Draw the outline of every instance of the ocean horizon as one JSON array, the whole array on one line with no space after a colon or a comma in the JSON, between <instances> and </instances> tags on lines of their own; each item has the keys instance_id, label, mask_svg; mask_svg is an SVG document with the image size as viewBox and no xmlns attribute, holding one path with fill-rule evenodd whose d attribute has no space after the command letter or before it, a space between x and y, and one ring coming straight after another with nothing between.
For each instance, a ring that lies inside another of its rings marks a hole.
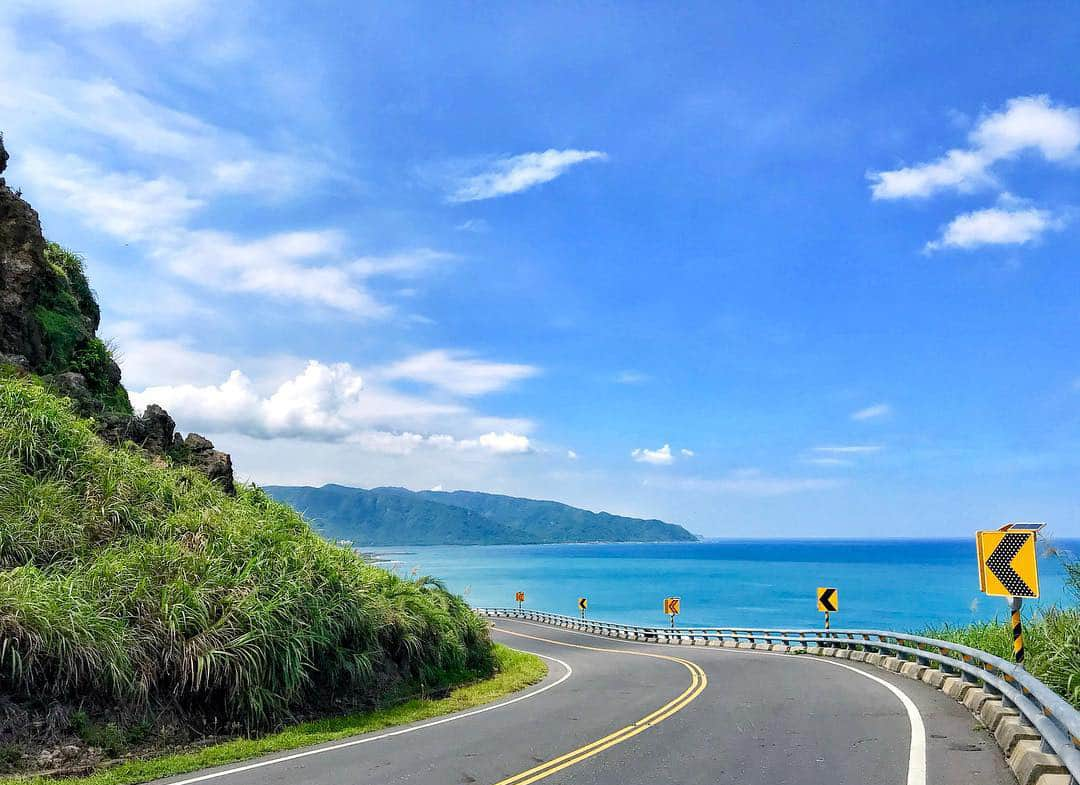
<instances>
[{"instance_id":1,"label":"ocean horizon","mask_svg":"<svg viewBox=\"0 0 1080 785\"><path fill-rule=\"evenodd\" d=\"M515 591L526 592L525 607L576 616L578 597L587 596L591 618L627 623L666 625L661 603L666 596L681 596L682 611L676 623L686 626L732 626L821 627L824 619L814 603L817 586L837 587L841 609L832 616L832 628L874 628L913 631L944 624L957 625L1007 617L1006 600L980 593L974 537L853 539L847 538L712 538L692 543L596 543L472 546L400 546L363 549L400 574L434 575L476 607L514 607ZM1025 601L1025 609L1075 603L1061 556L1039 556L1040 599ZM1080 539L1050 539L1052 545L1067 558L1080 551Z\"/></svg>"}]
</instances>

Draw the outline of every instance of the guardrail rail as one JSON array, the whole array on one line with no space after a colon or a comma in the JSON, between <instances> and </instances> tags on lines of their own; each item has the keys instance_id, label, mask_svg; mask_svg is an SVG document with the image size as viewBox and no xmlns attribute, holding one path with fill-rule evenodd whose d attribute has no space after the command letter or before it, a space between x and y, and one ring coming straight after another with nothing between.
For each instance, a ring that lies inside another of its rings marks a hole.
<instances>
[{"instance_id":1,"label":"guardrail rail","mask_svg":"<svg viewBox=\"0 0 1080 785\"><path fill-rule=\"evenodd\" d=\"M624 624L518 608L473 608L480 615L526 620L619 639L668 644L713 645L794 653L823 654L875 664L931 684L968 706L994 734L1022 785L1036 782L1046 773L1068 774L1072 785L1080 784L1080 711L1017 664L962 644L893 631L857 629L795 629L716 627L655 627ZM1024 753L1025 761L1013 760L1017 750Z\"/></svg>"}]
</instances>

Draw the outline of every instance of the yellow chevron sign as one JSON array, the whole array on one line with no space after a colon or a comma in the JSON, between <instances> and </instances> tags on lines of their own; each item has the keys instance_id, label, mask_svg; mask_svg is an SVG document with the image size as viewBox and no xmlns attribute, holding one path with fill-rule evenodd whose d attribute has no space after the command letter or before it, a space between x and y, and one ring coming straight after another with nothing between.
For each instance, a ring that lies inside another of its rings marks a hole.
<instances>
[{"instance_id":1,"label":"yellow chevron sign","mask_svg":"<svg viewBox=\"0 0 1080 785\"><path fill-rule=\"evenodd\" d=\"M980 590L992 596L1039 598L1039 589L1035 530L1008 530L980 531L976 533L979 568Z\"/></svg>"},{"instance_id":2,"label":"yellow chevron sign","mask_svg":"<svg viewBox=\"0 0 1080 785\"><path fill-rule=\"evenodd\" d=\"M587 609L588 605L587 597L582 597L578 599L578 605L579 609L583 611Z\"/></svg>"},{"instance_id":3,"label":"yellow chevron sign","mask_svg":"<svg viewBox=\"0 0 1080 785\"><path fill-rule=\"evenodd\" d=\"M818 587L817 592L817 609L822 612L833 612L838 610L838 591L836 588L824 587Z\"/></svg>"},{"instance_id":4,"label":"yellow chevron sign","mask_svg":"<svg viewBox=\"0 0 1080 785\"><path fill-rule=\"evenodd\" d=\"M678 597L669 597L664 599L664 613L668 615L676 615L680 613L680 607L681 599Z\"/></svg>"}]
</instances>

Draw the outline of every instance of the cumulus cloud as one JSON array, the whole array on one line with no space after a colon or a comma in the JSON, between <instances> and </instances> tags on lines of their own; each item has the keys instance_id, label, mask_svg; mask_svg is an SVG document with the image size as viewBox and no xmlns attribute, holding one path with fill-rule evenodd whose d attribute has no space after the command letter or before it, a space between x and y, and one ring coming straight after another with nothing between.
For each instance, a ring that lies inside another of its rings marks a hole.
<instances>
[{"instance_id":1,"label":"cumulus cloud","mask_svg":"<svg viewBox=\"0 0 1080 785\"><path fill-rule=\"evenodd\" d=\"M449 202L468 202L488 199L520 192L550 181L561 175L574 165L591 160L603 160L607 156L604 152L569 149L565 150L550 149L542 152L532 152L489 161L485 170L461 179L448 197Z\"/></svg>"},{"instance_id":2,"label":"cumulus cloud","mask_svg":"<svg viewBox=\"0 0 1080 785\"><path fill-rule=\"evenodd\" d=\"M680 454L684 457L695 457L695 451L688 449L684 448L680 450Z\"/></svg>"},{"instance_id":3,"label":"cumulus cloud","mask_svg":"<svg viewBox=\"0 0 1080 785\"><path fill-rule=\"evenodd\" d=\"M655 465L669 465L673 463L675 459L669 444L664 444L661 448L654 450L643 448L636 448L630 453L633 461Z\"/></svg>"},{"instance_id":4,"label":"cumulus cloud","mask_svg":"<svg viewBox=\"0 0 1080 785\"><path fill-rule=\"evenodd\" d=\"M436 387L457 395L468 396L478 396L500 390L517 381L532 377L539 373L539 369L532 365L492 362L479 359L466 352L449 350L433 350L411 356L379 370L380 377L392 380L407 379Z\"/></svg>"},{"instance_id":5,"label":"cumulus cloud","mask_svg":"<svg viewBox=\"0 0 1080 785\"><path fill-rule=\"evenodd\" d=\"M852 420L861 421L876 419L888 416L892 411L892 407L886 403L879 403L857 410L850 415Z\"/></svg>"},{"instance_id":6,"label":"cumulus cloud","mask_svg":"<svg viewBox=\"0 0 1080 785\"><path fill-rule=\"evenodd\" d=\"M950 150L937 160L894 170L868 173L873 199L925 198L941 190L967 192L996 184L991 169L998 162L1014 158L1025 152L1035 152L1048 161L1057 163L1074 160L1080 152L1080 109L1052 102L1045 94L1010 99L1002 110L981 117L969 135L969 147Z\"/></svg>"},{"instance_id":7,"label":"cumulus cloud","mask_svg":"<svg viewBox=\"0 0 1080 785\"><path fill-rule=\"evenodd\" d=\"M1016 209L1005 207L995 207L970 212L959 215L943 228L939 239L927 243L924 248L927 253L948 248L966 250L988 245L1022 245L1036 241L1048 231L1064 227L1064 222L1048 211L1034 208Z\"/></svg>"},{"instance_id":8,"label":"cumulus cloud","mask_svg":"<svg viewBox=\"0 0 1080 785\"><path fill-rule=\"evenodd\" d=\"M525 454L533 451L531 440L526 435L509 431L490 431L474 437L463 437L437 431L421 432L417 426L469 422L468 411L455 404L443 404L382 389L369 389L360 373L347 363L326 364L310 360L302 372L266 388L239 370L233 370L221 384L156 385L130 394L134 406L139 409L153 402L162 405L184 426L213 433L236 433L260 439L290 438L316 442L340 442L355 445L360 449L392 455L407 455L420 448L477 452L494 455Z\"/></svg>"}]
</instances>

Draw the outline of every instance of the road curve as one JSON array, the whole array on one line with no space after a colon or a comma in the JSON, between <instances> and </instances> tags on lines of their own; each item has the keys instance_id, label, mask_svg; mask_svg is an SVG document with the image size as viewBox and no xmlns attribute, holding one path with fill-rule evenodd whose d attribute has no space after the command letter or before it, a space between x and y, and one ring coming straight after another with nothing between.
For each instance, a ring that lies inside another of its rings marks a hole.
<instances>
[{"instance_id":1,"label":"road curve","mask_svg":"<svg viewBox=\"0 0 1080 785\"><path fill-rule=\"evenodd\" d=\"M453 785L471 783L486 785L717 785L722 782L743 785L925 785L1016 785L995 743L962 706L924 684L860 664L807 657L714 648L632 643L520 621L499 619L493 632L496 641L549 658L549 675L541 684L496 704L409 726L160 781L172 785L253 785L273 782L291 785Z\"/></svg>"}]
</instances>

